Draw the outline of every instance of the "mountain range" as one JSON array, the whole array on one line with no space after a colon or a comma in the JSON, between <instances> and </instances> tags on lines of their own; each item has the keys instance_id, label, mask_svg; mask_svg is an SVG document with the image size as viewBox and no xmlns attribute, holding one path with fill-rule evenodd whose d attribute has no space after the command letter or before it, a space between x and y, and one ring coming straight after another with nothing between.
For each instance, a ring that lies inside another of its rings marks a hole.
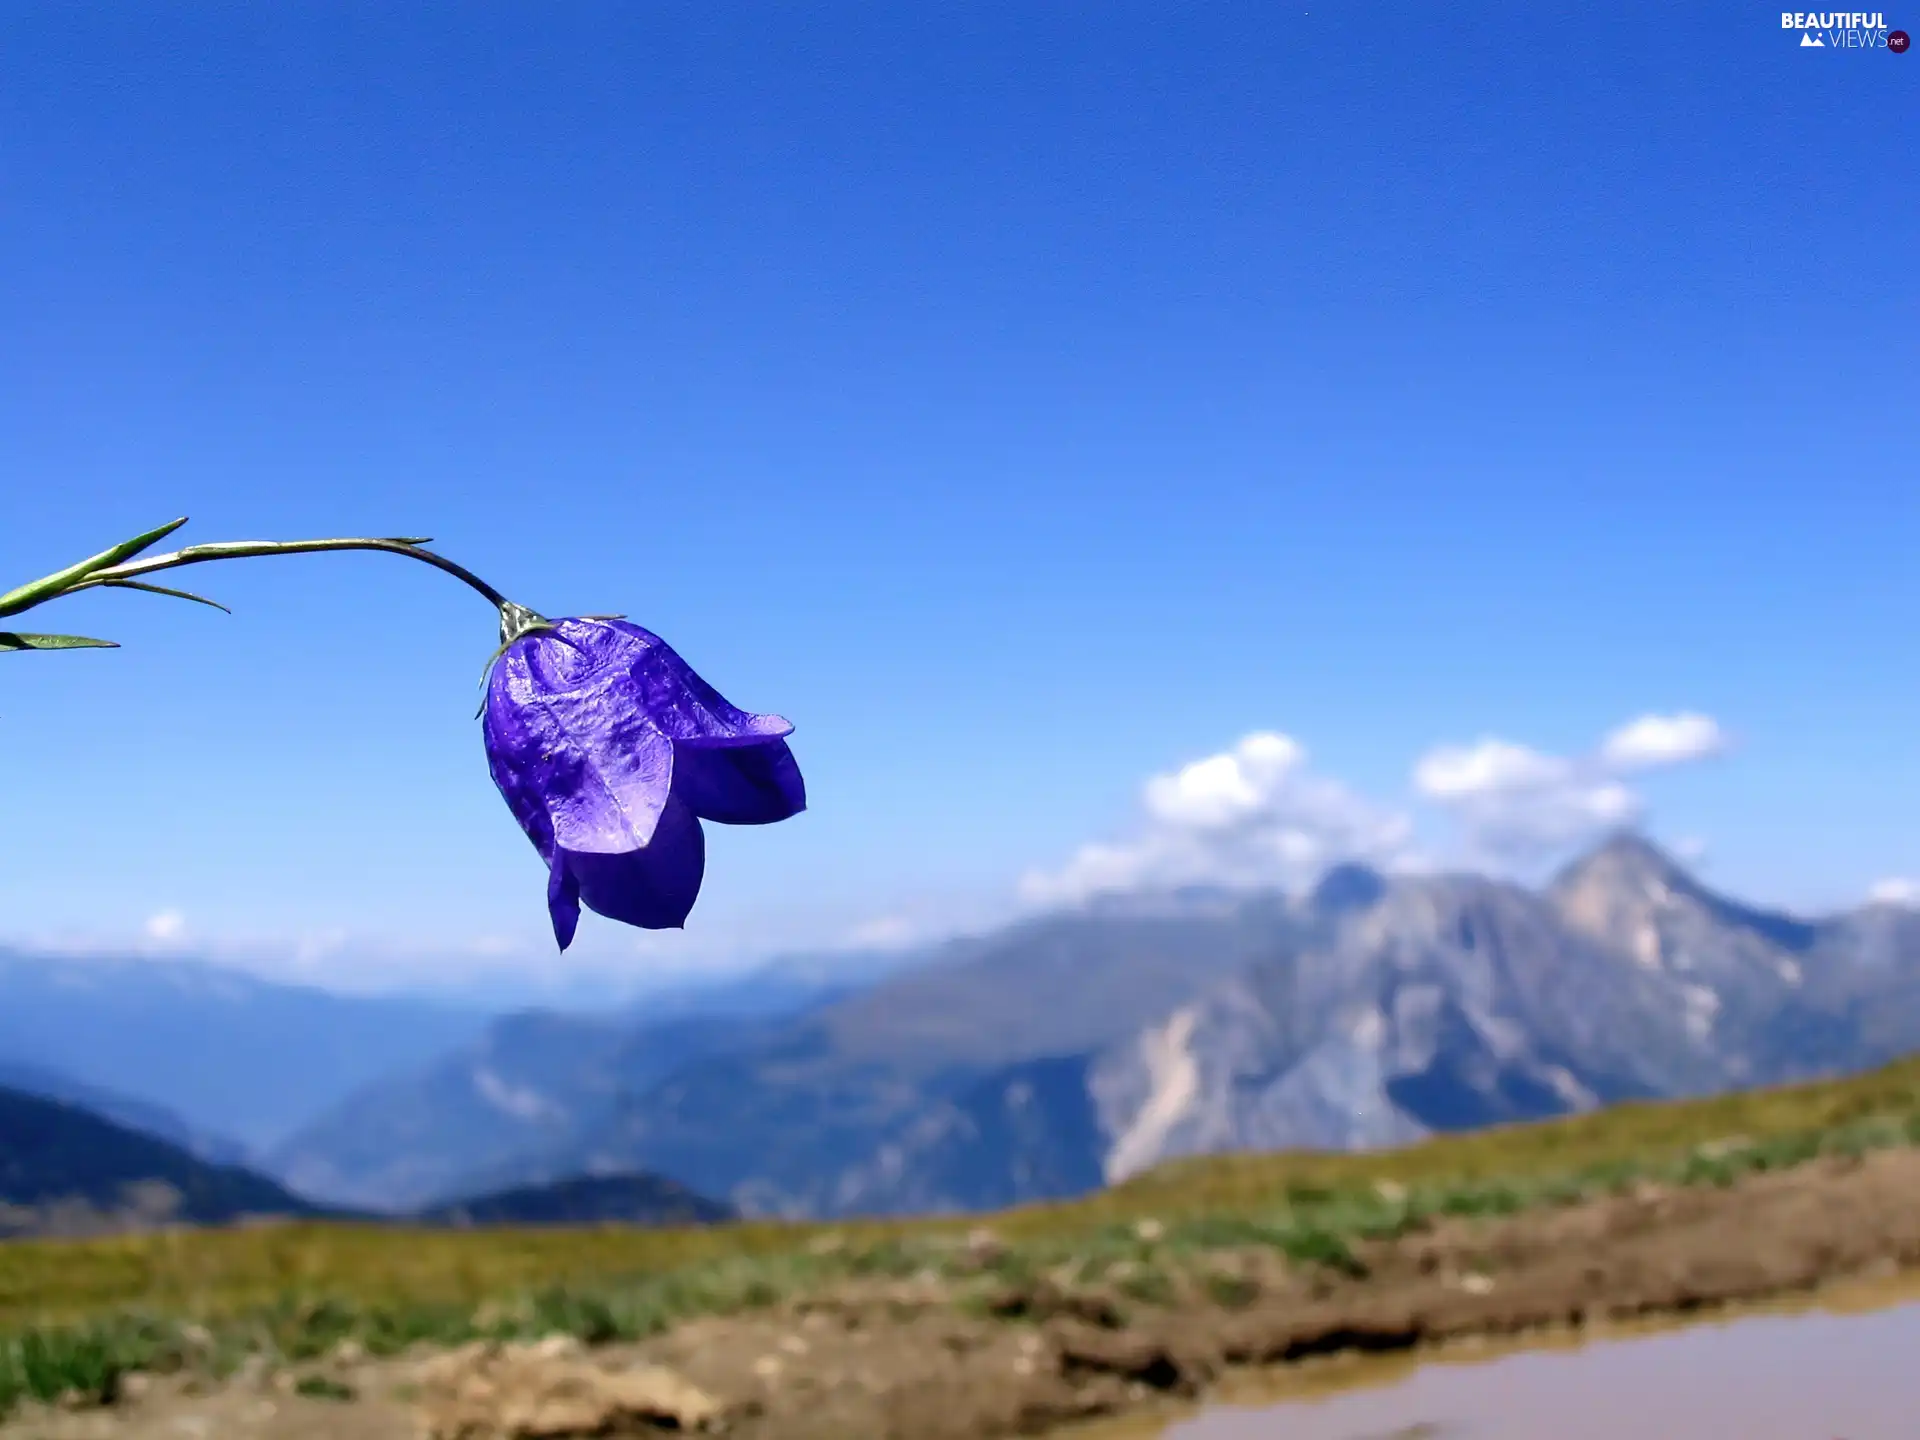
<instances>
[{"instance_id":1,"label":"mountain range","mask_svg":"<svg viewBox=\"0 0 1920 1440\"><path fill-rule=\"evenodd\" d=\"M113 1121L75 1105L16 1090L0 1089L0 1237L30 1234L87 1235L163 1225L224 1223L248 1218L312 1216L321 1209L270 1180L240 1167L212 1164L167 1141Z\"/></svg>"},{"instance_id":2,"label":"mountain range","mask_svg":"<svg viewBox=\"0 0 1920 1440\"><path fill-rule=\"evenodd\" d=\"M412 1207L480 1189L640 1171L664 1174L753 1215L797 1217L968 1210L1074 1195L1178 1156L1240 1148L1357 1148L1641 1098L1689 1095L1865 1068L1920 1046L1920 912L1883 905L1807 920L1720 897L1643 838L1619 835L1537 890L1473 875L1388 876L1346 865L1303 896L1201 892L1120 898L954 943L848 993L757 1016L510 1017L429 1068L369 1085L272 1152L273 1171L315 1194L359 1204Z\"/></svg>"},{"instance_id":3,"label":"mountain range","mask_svg":"<svg viewBox=\"0 0 1920 1440\"><path fill-rule=\"evenodd\" d=\"M245 1154L294 1207L317 1204L451 1223L557 1220L838 1216L972 1210L1075 1195L1176 1157L1235 1149L1369 1147L1639 1098L1676 1097L1864 1069L1920 1047L1920 911L1884 904L1809 919L1720 896L1643 838L1618 835L1536 890L1476 875L1387 875L1343 865L1305 894L1196 891L1110 898L906 956L817 957L596 1015L528 1011L491 1019L410 1002L352 1002L160 969L154 977L98 961L65 984L0 963L0 1085L135 1131L215 1170ZM256 1073L272 1101L210 1103L208 1086L245 1087ZM102 1060L104 1041L142 1028L156 1022Z\"/></svg>"},{"instance_id":4,"label":"mountain range","mask_svg":"<svg viewBox=\"0 0 1920 1440\"><path fill-rule=\"evenodd\" d=\"M265 1167L299 1190L346 1204L401 1210L575 1174L530 1163L529 1156L566 1156L615 1118L624 1105L689 1062L776 1035L797 1016L847 998L899 968L896 956L786 959L710 985L665 992L609 1015L583 1015L532 1009L500 1017L474 1038L427 1063L369 1082L262 1156Z\"/></svg>"},{"instance_id":5,"label":"mountain range","mask_svg":"<svg viewBox=\"0 0 1920 1440\"><path fill-rule=\"evenodd\" d=\"M600 1037L627 1084L672 1064L712 1035L842 996L900 963L896 956L793 957L704 983L657 987L641 1003L594 1020L529 1013L505 1017L491 1036L483 1012L410 997L345 997L177 958L0 953L0 1234L75 1234L272 1215L360 1214L321 1169L313 1189L330 1192L324 1201L311 1200L266 1174L262 1159L284 1131L342 1104L376 1077L431 1075L454 1057L495 1042L523 1068L571 1064L575 1082L595 1053L586 1040ZM570 1179L558 1185L487 1184L488 1165L517 1155L548 1119L528 1090L493 1078L482 1069L477 1118L515 1117L494 1149L460 1122L461 1089L425 1084L415 1111L385 1110L357 1146L368 1164L384 1167L380 1210L405 1223L705 1223L731 1214L730 1208L647 1172ZM453 1133L463 1144L436 1170L428 1147L413 1144L429 1132ZM416 1192L423 1206L393 1203Z\"/></svg>"},{"instance_id":6,"label":"mountain range","mask_svg":"<svg viewBox=\"0 0 1920 1440\"><path fill-rule=\"evenodd\" d=\"M0 1239L53 1236L75 1238L179 1226L327 1218L444 1227L607 1224L695 1225L735 1218L732 1208L650 1173L576 1178L553 1184L516 1187L410 1213L384 1216L319 1205L246 1168L204 1160L176 1144L65 1102L0 1086Z\"/></svg>"},{"instance_id":7,"label":"mountain range","mask_svg":"<svg viewBox=\"0 0 1920 1440\"><path fill-rule=\"evenodd\" d=\"M102 1088L44 1066L0 1059L0 1088L67 1105L176 1146L197 1159L218 1165L242 1164L246 1159L245 1147L225 1137L198 1128L164 1106Z\"/></svg>"},{"instance_id":8,"label":"mountain range","mask_svg":"<svg viewBox=\"0 0 1920 1440\"><path fill-rule=\"evenodd\" d=\"M0 949L0 1062L15 1069L0 1084L87 1104L75 1087L119 1099L94 1108L139 1123L125 1107L134 1103L171 1116L148 1128L210 1154L256 1153L373 1078L419 1064L480 1032L488 1013L405 996L352 996L281 983L194 961L140 956L38 955Z\"/></svg>"}]
</instances>

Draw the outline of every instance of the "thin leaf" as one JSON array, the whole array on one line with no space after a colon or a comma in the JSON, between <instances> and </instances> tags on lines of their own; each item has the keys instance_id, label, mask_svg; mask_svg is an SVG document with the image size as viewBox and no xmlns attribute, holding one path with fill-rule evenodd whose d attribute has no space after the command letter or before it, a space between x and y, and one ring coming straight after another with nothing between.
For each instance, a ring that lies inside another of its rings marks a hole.
<instances>
[{"instance_id":1,"label":"thin leaf","mask_svg":"<svg viewBox=\"0 0 1920 1440\"><path fill-rule=\"evenodd\" d=\"M187 516L174 521L114 546L90 558L41 579L0 595L0 617L18 613L61 594L76 581L84 579L96 571L118 564L138 554L187 523Z\"/></svg>"},{"instance_id":2,"label":"thin leaf","mask_svg":"<svg viewBox=\"0 0 1920 1440\"><path fill-rule=\"evenodd\" d=\"M117 642L71 635L22 633L0 631L0 652L35 650L59 650L85 648L120 648Z\"/></svg>"},{"instance_id":3,"label":"thin leaf","mask_svg":"<svg viewBox=\"0 0 1920 1440\"><path fill-rule=\"evenodd\" d=\"M98 583L104 587L128 588L192 601L213 607L229 614L231 610L220 603L194 593L146 582L130 580L105 580Z\"/></svg>"}]
</instances>

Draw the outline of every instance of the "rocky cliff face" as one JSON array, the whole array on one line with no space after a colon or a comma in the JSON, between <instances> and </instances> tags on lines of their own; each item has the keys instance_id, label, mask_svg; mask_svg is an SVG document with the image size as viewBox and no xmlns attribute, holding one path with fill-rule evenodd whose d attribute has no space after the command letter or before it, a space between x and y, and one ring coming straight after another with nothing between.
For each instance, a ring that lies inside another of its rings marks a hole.
<instances>
[{"instance_id":1,"label":"rocky cliff face","mask_svg":"<svg viewBox=\"0 0 1920 1440\"><path fill-rule=\"evenodd\" d=\"M1096 1059L1089 1076L1109 1144L1103 1169L1111 1181L1175 1156L1243 1148L1360 1148L1400 1143L1424 1134L1548 1116L1633 1097L1696 1093L1728 1081L1724 1059L1698 1040L1664 979L1626 960L1600 937L1565 923L1553 901L1479 878L1422 878L1386 886L1375 903L1345 915L1330 943L1267 961L1227 980Z\"/></svg>"}]
</instances>

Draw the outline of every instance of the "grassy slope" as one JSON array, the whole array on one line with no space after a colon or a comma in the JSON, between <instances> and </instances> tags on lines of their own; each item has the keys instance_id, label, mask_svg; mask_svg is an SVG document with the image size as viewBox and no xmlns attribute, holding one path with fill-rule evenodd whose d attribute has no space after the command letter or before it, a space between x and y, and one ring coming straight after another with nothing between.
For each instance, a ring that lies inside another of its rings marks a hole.
<instances>
[{"instance_id":1,"label":"grassy slope","mask_svg":"<svg viewBox=\"0 0 1920 1440\"><path fill-rule=\"evenodd\" d=\"M713 1228L438 1231L305 1223L76 1242L26 1241L0 1245L0 1406L24 1394L109 1388L118 1369L186 1360L191 1349L250 1349L299 1358L353 1335L380 1351L412 1341L571 1331L592 1340L647 1333L683 1315L760 1303L845 1276L947 1270L958 1236L987 1223L1009 1248L986 1279L1009 1278L1066 1260L1094 1270L1119 1259L1174 1263L1223 1246L1272 1245L1295 1259L1348 1265L1347 1237L1393 1233L1433 1213L1487 1213L1564 1200L1646 1177L1681 1183L1724 1183L1745 1171L1794 1164L1822 1151L1920 1143L1920 1056L1857 1078L1679 1103L1624 1106L1568 1120L1451 1136L1388 1153L1232 1155L1173 1163L1088 1199L979 1217L832 1226L745 1224ZM1133 1226L1151 1216L1162 1229L1144 1243ZM179 1324L190 1319L210 1325L213 1338Z\"/></svg>"}]
</instances>

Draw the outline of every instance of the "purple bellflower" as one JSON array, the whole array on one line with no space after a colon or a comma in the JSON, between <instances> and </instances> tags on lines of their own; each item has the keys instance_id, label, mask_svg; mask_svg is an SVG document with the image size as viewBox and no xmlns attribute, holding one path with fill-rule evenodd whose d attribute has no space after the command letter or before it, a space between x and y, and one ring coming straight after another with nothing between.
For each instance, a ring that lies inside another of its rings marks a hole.
<instances>
[{"instance_id":1,"label":"purple bellflower","mask_svg":"<svg viewBox=\"0 0 1920 1440\"><path fill-rule=\"evenodd\" d=\"M616 616L549 620L514 603L465 567L427 548L427 537L344 537L307 540L217 542L154 555L144 553L187 522L182 517L0 596L0 620L88 588L124 587L226 608L194 593L154 583L144 577L163 571L224 560L330 551L380 551L426 563L464 582L499 611L501 646L489 667L481 718L490 771L516 819L549 867L548 906L561 950L574 939L582 903L603 916L645 928L679 928L690 912L702 883L705 855L701 821L767 825L805 809L804 783L786 741L793 727L781 717L742 712L719 695L657 636ZM109 647L115 643L84 636L0 631L0 653Z\"/></svg>"},{"instance_id":2,"label":"purple bellflower","mask_svg":"<svg viewBox=\"0 0 1920 1440\"><path fill-rule=\"evenodd\" d=\"M780 716L748 714L727 702L658 637L624 619L570 618L547 622L517 606L502 606L504 646L489 672L482 730L491 774L516 819L549 867L548 905L556 940L563 951L573 940L582 904L608 918L649 929L679 928L690 912L702 883L705 855L701 820L747 825L779 822L805 809L804 782L786 741L793 727Z\"/></svg>"}]
</instances>

